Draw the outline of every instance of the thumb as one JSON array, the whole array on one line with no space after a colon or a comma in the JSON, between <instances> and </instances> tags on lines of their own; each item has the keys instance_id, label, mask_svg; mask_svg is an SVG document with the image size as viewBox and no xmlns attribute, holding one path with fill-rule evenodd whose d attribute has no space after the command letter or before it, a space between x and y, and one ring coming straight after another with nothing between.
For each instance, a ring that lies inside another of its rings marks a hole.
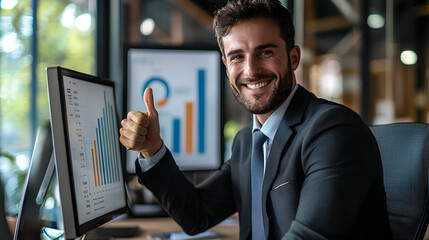
<instances>
[{"instance_id":1,"label":"thumb","mask_svg":"<svg viewBox=\"0 0 429 240\"><path fill-rule=\"evenodd\" d=\"M152 115L154 114L157 114L154 103L153 92L152 88L147 88L144 93L144 101L150 117Z\"/></svg>"}]
</instances>

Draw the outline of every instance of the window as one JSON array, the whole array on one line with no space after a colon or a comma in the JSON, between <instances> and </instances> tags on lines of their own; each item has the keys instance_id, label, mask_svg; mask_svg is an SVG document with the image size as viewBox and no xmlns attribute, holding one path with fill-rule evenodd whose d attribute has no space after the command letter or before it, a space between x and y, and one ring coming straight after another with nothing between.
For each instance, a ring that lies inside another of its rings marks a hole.
<instances>
[{"instance_id":1,"label":"window","mask_svg":"<svg viewBox=\"0 0 429 240\"><path fill-rule=\"evenodd\" d=\"M96 0L2 0L0 12L0 153L0 172L8 200L8 212L12 214L17 213L21 197L21 193L30 161L37 128L42 123L49 120L49 111L45 71L45 67L58 65L91 74L95 73L95 61L96 21L95 16Z\"/></svg>"},{"instance_id":2,"label":"window","mask_svg":"<svg viewBox=\"0 0 429 240\"><path fill-rule=\"evenodd\" d=\"M297 77L301 83L319 96L343 103L358 112L368 124L381 124L395 122L429 122L429 106L428 102L429 90L429 70L427 62L429 58L429 32L427 27L429 22L428 0L397 0L389 1L377 0L349 1L313 0L311 1L293 1L298 6L296 16L302 19L303 27L298 29L303 55L301 63L302 75Z\"/></svg>"}]
</instances>

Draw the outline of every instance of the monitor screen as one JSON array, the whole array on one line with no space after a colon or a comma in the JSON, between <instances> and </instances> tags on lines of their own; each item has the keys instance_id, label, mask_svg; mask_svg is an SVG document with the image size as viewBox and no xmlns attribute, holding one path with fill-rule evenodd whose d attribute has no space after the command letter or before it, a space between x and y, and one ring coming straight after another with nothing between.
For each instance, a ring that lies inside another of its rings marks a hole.
<instances>
[{"instance_id":1,"label":"monitor screen","mask_svg":"<svg viewBox=\"0 0 429 240\"><path fill-rule=\"evenodd\" d=\"M163 48L159 49L149 48L128 48L127 53L126 87L124 87L126 99L124 110L129 111L147 111L143 98L144 90L149 87L153 89L155 106L159 114L160 133L164 143L173 155L179 168L186 171L205 170L212 170L220 167L223 156L223 131L221 113L221 94L222 90L221 73L221 61L220 52L215 49L185 49ZM127 171L131 173L136 172L134 163L137 157L137 152L127 151Z\"/></svg>"},{"instance_id":2,"label":"monitor screen","mask_svg":"<svg viewBox=\"0 0 429 240\"><path fill-rule=\"evenodd\" d=\"M57 170L61 204L64 221L64 229L67 239L79 236L92 229L110 220L116 216L126 211L126 194L122 169L120 147L118 137L118 123L116 111L113 82L93 76L58 67L47 68L48 88L55 161Z\"/></svg>"}]
</instances>

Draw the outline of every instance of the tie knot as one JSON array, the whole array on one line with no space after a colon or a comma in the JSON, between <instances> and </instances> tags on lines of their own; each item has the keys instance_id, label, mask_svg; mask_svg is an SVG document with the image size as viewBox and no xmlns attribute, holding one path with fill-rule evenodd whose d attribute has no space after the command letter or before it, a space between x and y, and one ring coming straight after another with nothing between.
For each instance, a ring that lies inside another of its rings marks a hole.
<instances>
[{"instance_id":1,"label":"tie knot","mask_svg":"<svg viewBox=\"0 0 429 240\"><path fill-rule=\"evenodd\" d=\"M258 130L253 133L253 146L257 147L262 146L267 139L267 137L262 131Z\"/></svg>"}]
</instances>

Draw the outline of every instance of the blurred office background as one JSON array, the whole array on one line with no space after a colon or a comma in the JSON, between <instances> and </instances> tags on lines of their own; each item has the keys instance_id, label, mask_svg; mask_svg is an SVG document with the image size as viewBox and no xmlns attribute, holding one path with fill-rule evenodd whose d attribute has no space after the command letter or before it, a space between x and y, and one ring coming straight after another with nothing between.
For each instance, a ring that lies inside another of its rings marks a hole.
<instances>
[{"instance_id":1,"label":"blurred office background","mask_svg":"<svg viewBox=\"0 0 429 240\"><path fill-rule=\"evenodd\" d=\"M49 119L49 114L45 67L59 65L79 71L112 79L116 84L119 115L123 114L122 101L123 97L124 50L125 46L168 46L217 47L212 26L212 16L214 11L225 4L227 0L0 0L0 170L9 200L8 209L10 214L17 214L23 184L30 161L37 128L43 122ZM301 65L296 73L298 82L317 95L346 105L359 113L368 124L399 122L429 122L429 0L281 0L293 14L296 30L296 41L302 51ZM229 142L239 128L251 121L251 116L236 103L229 89L228 79L224 76L225 86L225 137Z\"/></svg>"}]
</instances>

